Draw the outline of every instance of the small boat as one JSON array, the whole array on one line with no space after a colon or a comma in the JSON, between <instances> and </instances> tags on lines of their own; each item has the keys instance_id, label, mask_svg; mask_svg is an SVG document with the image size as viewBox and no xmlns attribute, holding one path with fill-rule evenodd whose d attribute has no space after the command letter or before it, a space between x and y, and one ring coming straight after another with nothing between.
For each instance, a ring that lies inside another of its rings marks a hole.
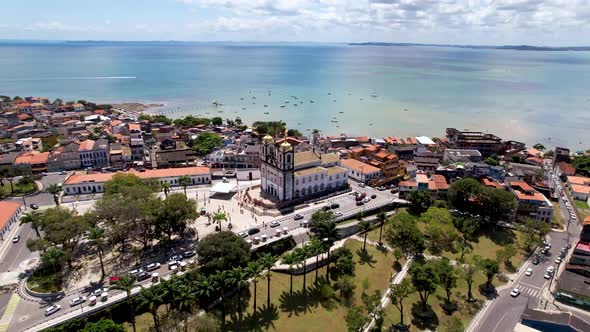
<instances>
[{"instance_id":1,"label":"small boat","mask_svg":"<svg viewBox=\"0 0 590 332\"><path fill-rule=\"evenodd\" d=\"M251 103L254 104L256 104L256 102Z\"/></svg>"},{"instance_id":2,"label":"small boat","mask_svg":"<svg viewBox=\"0 0 590 332\"><path fill-rule=\"evenodd\" d=\"M254 97L253 95L252 99L256 99L255 95Z\"/></svg>"},{"instance_id":3,"label":"small boat","mask_svg":"<svg viewBox=\"0 0 590 332\"><path fill-rule=\"evenodd\" d=\"M269 112L264 112L264 114L269 114Z\"/></svg>"},{"instance_id":4,"label":"small boat","mask_svg":"<svg viewBox=\"0 0 590 332\"><path fill-rule=\"evenodd\" d=\"M336 102L335 98L333 101L334 102Z\"/></svg>"},{"instance_id":5,"label":"small boat","mask_svg":"<svg viewBox=\"0 0 590 332\"><path fill-rule=\"evenodd\" d=\"M372 97L376 98L377 96L377 94L376 93L372 93L371 96Z\"/></svg>"},{"instance_id":6,"label":"small boat","mask_svg":"<svg viewBox=\"0 0 590 332\"><path fill-rule=\"evenodd\" d=\"M301 125L301 123L298 123L298 125Z\"/></svg>"},{"instance_id":7,"label":"small boat","mask_svg":"<svg viewBox=\"0 0 590 332\"><path fill-rule=\"evenodd\" d=\"M330 122L336 123L339 121L335 120L331 120Z\"/></svg>"},{"instance_id":8,"label":"small boat","mask_svg":"<svg viewBox=\"0 0 590 332\"><path fill-rule=\"evenodd\" d=\"M219 112L218 110L218 113L222 113L224 112L220 110Z\"/></svg>"},{"instance_id":9,"label":"small boat","mask_svg":"<svg viewBox=\"0 0 590 332\"><path fill-rule=\"evenodd\" d=\"M243 96L242 98L241 96L240 100L244 100Z\"/></svg>"},{"instance_id":10,"label":"small boat","mask_svg":"<svg viewBox=\"0 0 590 332\"><path fill-rule=\"evenodd\" d=\"M331 95L333 93L329 92L328 95Z\"/></svg>"},{"instance_id":11,"label":"small boat","mask_svg":"<svg viewBox=\"0 0 590 332\"><path fill-rule=\"evenodd\" d=\"M314 100L310 100L310 103L314 103Z\"/></svg>"},{"instance_id":12,"label":"small boat","mask_svg":"<svg viewBox=\"0 0 590 332\"><path fill-rule=\"evenodd\" d=\"M284 103L288 104L290 102L287 100L286 99Z\"/></svg>"},{"instance_id":13,"label":"small boat","mask_svg":"<svg viewBox=\"0 0 590 332\"><path fill-rule=\"evenodd\" d=\"M369 124L371 126L374 124L371 124L373 123Z\"/></svg>"},{"instance_id":14,"label":"small boat","mask_svg":"<svg viewBox=\"0 0 590 332\"><path fill-rule=\"evenodd\" d=\"M364 98L360 98L361 102L363 99Z\"/></svg>"},{"instance_id":15,"label":"small boat","mask_svg":"<svg viewBox=\"0 0 590 332\"><path fill-rule=\"evenodd\" d=\"M280 108L285 108L285 105L280 105Z\"/></svg>"},{"instance_id":16,"label":"small boat","mask_svg":"<svg viewBox=\"0 0 590 332\"><path fill-rule=\"evenodd\" d=\"M345 112L341 111L338 113L342 114Z\"/></svg>"},{"instance_id":17,"label":"small boat","mask_svg":"<svg viewBox=\"0 0 590 332\"><path fill-rule=\"evenodd\" d=\"M264 107L268 107L267 103L266 105L265 103Z\"/></svg>"},{"instance_id":18,"label":"small boat","mask_svg":"<svg viewBox=\"0 0 590 332\"><path fill-rule=\"evenodd\" d=\"M298 106L298 104L296 103L294 104L292 105L294 106Z\"/></svg>"},{"instance_id":19,"label":"small boat","mask_svg":"<svg viewBox=\"0 0 590 332\"><path fill-rule=\"evenodd\" d=\"M405 112L408 112L408 109L404 109Z\"/></svg>"},{"instance_id":20,"label":"small boat","mask_svg":"<svg viewBox=\"0 0 590 332\"><path fill-rule=\"evenodd\" d=\"M242 110L246 110L245 106L244 108L243 106Z\"/></svg>"}]
</instances>

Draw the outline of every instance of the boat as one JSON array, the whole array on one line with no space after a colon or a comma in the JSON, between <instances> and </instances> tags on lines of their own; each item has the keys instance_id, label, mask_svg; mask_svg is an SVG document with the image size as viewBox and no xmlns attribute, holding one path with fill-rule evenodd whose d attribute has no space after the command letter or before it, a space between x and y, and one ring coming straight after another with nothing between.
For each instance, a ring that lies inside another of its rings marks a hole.
<instances>
[{"instance_id":1,"label":"boat","mask_svg":"<svg viewBox=\"0 0 590 332\"><path fill-rule=\"evenodd\" d=\"M335 98L333 101L334 102L336 102Z\"/></svg>"},{"instance_id":2,"label":"boat","mask_svg":"<svg viewBox=\"0 0 590 332\"><path fill-rule=\"evenodd\" d=\"M245 106L244 108L243 106L242 110L246 110Z\"/></svg>"},{"instance_id":3,"label":"boat","mask_svg":"<svg viewBox=\"0 0 590 332\"><path fill-rule=\"evenodd\" d=\"M328 95L331 95L333 93L329 92Z\"/></svg>"},{"instance_id":4,"label":"boat","mask_svg":"<svg viewBox=\"0 0 590 332\"><path fill-rule=\"evenodd\" d=\"M269 114L269 112L264 112L264 114Z\"/></svg>"},{"instance_id":5,"label":"boat","mask_svg":"<svg viewBox=\"0 0 590 332\"><path fill-rule=\"evenodd\" d=\"M242 98L241 96L240 100L244 100L243 96Z\"/></svg>"},{"instance_id":6,"label":"boat","mask_svg":"<svg viewBox=\"0 0 590 332\"><path fill-rule=\"evenodd\" d=\"M212 103L213 105L217 107L217 106L221 106L224 105L216 100L215 99Z\"/></svg>"},{"instance_id":7,"label":"boat","mask_svg":"<svg viewBox=\"0 0 590 332\"><path fill-rule=\"evenodd\" d=\"M253 95L252 99L256 99L255 95L254 97Z\"/></svg>"},{"instance_id":8,"label":"boat","mask_svg":"<svg viewBox=\"0 0 590 332\"><path fill-rule=\"evenodd\" d=\"M264 107L268 107L267 103L266 105L265 103Z\"/></svg>"},{"instance_id":9,"label":"boat","mask_svg":"<svg viewBox=\"0 0 590 332\"><path fill-rule=\"evenodd\" d=\"M376 98L377 96L377 94L376 93L372 93L371 96L372 97Z\"/></svg>"},{"instance_id":10,"label":"boat","mask_svg":"<svg viewBox=\"0 0 590 332\"><path fill-rule=\"evenodd\" d=\"M310 103L314 103L314 100L310 100Z\"/></svg>"},{"instance_id":11,"label":"boat","mask_svg":"<svg viewBox=\"0 0 590 332\"><path fill-rule=\"evenodd\" d=\"M292 105L294 106L298 106L298 104L296 103L294 104Z\"/></svg>"},{"instance_id":12,"label":"boat","mask_svg":"<svg viewBox=\"0 0 590 332\"><path fill-rule=\"evenodd\" d=\"M409 109L404 109L405 112L409 111L407 110Z\"/></svg>"},{"instance_id":13,"label":"boat","mask_svg":"<svg viewBox=\"0 0 590 332\"><path fill-rule=\"evenodd\" d=\"M342 114L345 112L341 111L338 113Z\"/></svg>"},{"instance_id":14,"label":"boat","mask_svg":"<svg viewBox=\"0 0 590 332\"><path fill-rule=\"evenodd\" d=\"M330 122L336 123L339 121L335 120L331 120Z\"/></svg>"},{"instance_id":15,"label":"boat","mask_svg":"<svg viewBox=\"0 0 590 332\"><path fill-rule=\"evenodd\" d=\"M287 100L286 99L284 103L288 104L290 102Z\"/></svg>"},{"instance_id":16,"label":"boat","mask_svg":"<svg viewBox=\"0 0 590 332\"><path fill-rule=\"evenodd\" d=\"M281 108L285 108L285 105L280 105Z\"/></svg>"}]
</instances>

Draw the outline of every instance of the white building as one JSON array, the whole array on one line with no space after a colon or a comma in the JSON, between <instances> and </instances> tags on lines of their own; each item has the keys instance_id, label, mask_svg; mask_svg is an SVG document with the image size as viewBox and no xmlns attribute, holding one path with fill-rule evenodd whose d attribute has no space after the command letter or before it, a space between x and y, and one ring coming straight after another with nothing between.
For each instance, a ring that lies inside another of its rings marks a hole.
<instances>
[{"instance_id":1,"label":"white building","mask_svg":"<svg viewBox=\"0 0 590 332\"><path fill-rule=\"evenodd\" d=\"M191 179L191 185L199 185L211 183L211 172L208 167L198 166L196 167L157 169L140 171L133 171L113 173L74 174L69 176L63 183L63 188L65 195L85 194L100 193L104 191L104 183L112 179L115 174L133 174L142 179L154 179L161 183L168 183L171 187L178 186L180 177L187 176Z\"/></svg>"},{"instance_id":2,"label":"white building","mask_svg":"<svg viewBox=\"0 0 590 332\"><path fill-rule=\"evenodd\" d=\"M21 205L18 203L6 201L0 201L0 240L4 241L5 240L4 236L8 233L11 227L14 223L18 221L21 214Z\"/></svg>"},{"instance_id":3,"label":"white building","mask_svg":"<svg viewBox=\"0 0 590 332\"><path fill-rule=\"evenodd\" d=\"M348 170L348 176L358 181L365 183L372 179L377 178L381 176L381 170L376 167L362 162L355 159L346 159L341 161L342 166Z\"/></svg>"},{"instance_id":4,"label":"white building","mask_svg":"<svg viewBox=\"0 0 590 332\"><path fill-rule=\"evenodd\" d=\"M329 193L347 187L347 172L345 168L339 166L339 156L332 154L322 156L314 151L295 152L290 143L285 139L279 146L272 137L267 135L263 139L263 143L260 148L261 187L263 192L282 202Z\"/></svg>"}]
</instances>

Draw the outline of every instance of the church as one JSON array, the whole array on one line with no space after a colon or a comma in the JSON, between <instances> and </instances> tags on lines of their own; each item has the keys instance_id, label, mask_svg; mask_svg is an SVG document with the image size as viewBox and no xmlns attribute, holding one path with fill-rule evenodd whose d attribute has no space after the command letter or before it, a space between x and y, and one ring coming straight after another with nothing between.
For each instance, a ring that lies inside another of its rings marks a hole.
<instances>
[{"instance_id":1,"label":"church","mask_svg":"<svg viewBox=\"0 0 590 332\"><path fill-rule=\"evenodd\" d=\"M348 189L347 169L340 166L340 157L334 153L325 154L321 155L314 150L303 151L295 148L290 142L288 138L277 140L267 134L263 139L260 148L261 189L263 193L281 202L298 201L319 197L337 191Z\"/></svg>"}]
</instances>

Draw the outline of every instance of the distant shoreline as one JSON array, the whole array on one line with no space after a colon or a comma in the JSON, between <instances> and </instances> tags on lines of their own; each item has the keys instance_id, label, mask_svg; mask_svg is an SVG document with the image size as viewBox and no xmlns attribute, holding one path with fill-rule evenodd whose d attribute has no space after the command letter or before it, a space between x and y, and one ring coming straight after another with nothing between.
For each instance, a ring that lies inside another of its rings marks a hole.
<instances>
[{"instance_id":1,"label":"distant shoreline","mask_svg":"<svg viewBox=\"0 0 590 332\"><path fill-rule=\"evenodd\" d=\"M478 49L510 50L527 51L590 51L590 46L574 46L556 47L542 46L520 45L504 45L500 46L486 45L465 45L443 44L431 44L409 43L398 43L376 42L365 42L363 43L347 43L351 46L382 46L387 47L391 46L404 47L451 47L455 48Z\"/></svg>"}]
</instances>

